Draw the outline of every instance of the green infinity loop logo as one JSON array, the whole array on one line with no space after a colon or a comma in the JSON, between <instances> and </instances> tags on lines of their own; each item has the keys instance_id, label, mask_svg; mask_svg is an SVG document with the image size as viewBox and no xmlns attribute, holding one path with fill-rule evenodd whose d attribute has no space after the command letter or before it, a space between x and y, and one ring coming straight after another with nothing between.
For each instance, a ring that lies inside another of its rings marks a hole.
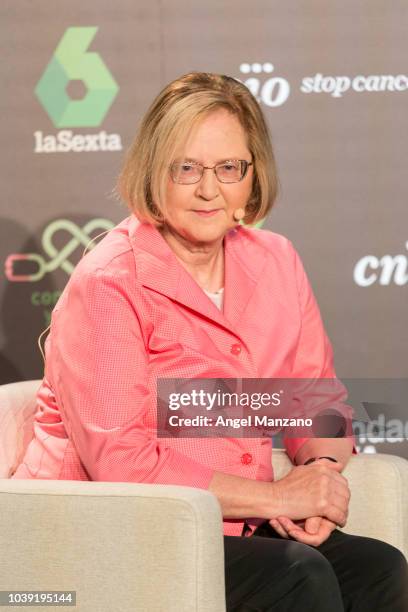
<instances>
[{"instance_id":1,"label":"green infinity loop logo","mask_svg":"<svg viewBox=\"0 0 408 612\"><path fill-rule=\"evenodd\" d=\"M100 218L92 218L81 228L69 219L58 219L48 224L42 235L42 245L45 252L49 257L48 261L39 253L13 253L8 256L5 262L5 275L9 281L18 282L35 282L40 280L48 273L53 272L60 267L69 275L73 272L75 265L69 259L81 244L88 248L92 248L97 244L93 241L101 235L91 238L91 233L99 229L103 229L105 233L114 227L114 223L108 219ZM55 233L65 231L70 238L63 248L58 249L53 242ZM14 263L19 262L20 266L23 261L35 262L26 267L26 273L16 272Z\"/></svg>"},{"instance_id":2,"label":"green infinity loop logo","mask_svg":"<svg viewBox=\"0 0 408 612\"><path fill-rule=\"evenodd\" d=\"M56 49L53 56L37 84L35 92L40 102L50 117L56 127L92 127L99 126L103 120L117 94L119 87L98 53L86 51L96 34L98 27L69 27L65 32ZM66 87L71 80L82 80L88 91L82 100L73 100L67 95Z\"/></svg>"}]
</instances>

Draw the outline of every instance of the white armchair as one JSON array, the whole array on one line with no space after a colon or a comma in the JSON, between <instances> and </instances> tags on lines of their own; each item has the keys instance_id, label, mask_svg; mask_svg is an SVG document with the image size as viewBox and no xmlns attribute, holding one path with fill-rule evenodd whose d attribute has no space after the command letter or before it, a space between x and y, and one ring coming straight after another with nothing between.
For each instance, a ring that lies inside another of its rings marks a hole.
<instances>
[{"instance_id":1,"label":"white armchair","mask_svg":"<svg viewBox=\"0 0 408 612\"><path fill-rule=\"evenodd\" d=\"M124 483L10 479L32 436L32 424L35 408L35 396L40 380L0 386L0 568L0 590L76 590L76 610L83 612L225 612L222 518L217 499L207 491L186 487ZM382 539L399 548L408 558L408 461L388 455L363 455L351 458L345 473L350 482L352 494L347 532ZM274 450L273 459L276 478L281 478L292 464L284 451ZM46 607L50 612L62 608Z\"/></svg>"}]
</instances>

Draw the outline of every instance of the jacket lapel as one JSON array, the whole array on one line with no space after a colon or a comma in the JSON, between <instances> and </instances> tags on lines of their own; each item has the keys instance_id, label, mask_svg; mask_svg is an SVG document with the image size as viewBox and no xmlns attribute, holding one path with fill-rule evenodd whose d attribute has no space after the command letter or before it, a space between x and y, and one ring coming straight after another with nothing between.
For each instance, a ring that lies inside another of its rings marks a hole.
<instances>
[{"instance_id":1,"label":"jacket lapel","mask_svg":"<svg viewBox=\"0 0 408 612\"><path fill-rule=\"evenodd\" d=\"M240 320L249 303L254 297L256 287L263 277L267 264L267 250L259 244L252 233L259 230L246 229L240 225L225 235L225 266L224 315L231 324L232 328L236 330Z\"/></svg>"},{"instance_id":2,"label":"jacket lapel","mask_svg":"<svg viewBox=\"0 0 408 612\"><path fill-rule=\"evenodd\" d=\"M129 223L129 235L134 253L138 277L143 286L162 294L235 333L243 312L252 297L266 265L266 251L239 226L229 231L224 238L225 258L224 312L221 312L182 265L158 230L148 223L140 223L133 214Z\"/></svg>"}]
</instances>

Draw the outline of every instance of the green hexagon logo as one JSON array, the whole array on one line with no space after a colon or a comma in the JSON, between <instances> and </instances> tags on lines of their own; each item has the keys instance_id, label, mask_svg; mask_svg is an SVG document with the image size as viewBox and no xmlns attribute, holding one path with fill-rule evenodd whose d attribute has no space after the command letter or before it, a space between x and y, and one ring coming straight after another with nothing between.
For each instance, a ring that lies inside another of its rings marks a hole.
<instances>
[{"instance_id":1,"label":"green hexagon logo","mask_svg":"<svg viewBox=\"0 0 408 612\"><path fill-rule=\"evenodd\" d=\"M98 53L86 51L96 34L98 27L68 27L56 48L53 56L37 84L34 92L56 128L75 127L98 127L105 117L118 92L119 87ZM86 88L86 94L80 101L70 98L66 90L68 83L73 80L79 80L83 82Z\"/></svg>"}]
</instances>

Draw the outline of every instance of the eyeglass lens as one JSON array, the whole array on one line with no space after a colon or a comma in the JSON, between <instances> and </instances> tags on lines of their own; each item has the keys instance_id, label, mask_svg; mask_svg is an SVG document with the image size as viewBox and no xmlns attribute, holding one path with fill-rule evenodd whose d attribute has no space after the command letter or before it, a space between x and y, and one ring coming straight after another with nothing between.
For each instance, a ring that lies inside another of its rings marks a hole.
<instances>
[{"instance_id":1,"label":"eyeglass lens","mask_svg":"<svg viewBox=\"0 0 408 612\"><path fill-rule=\"evenodd\" d=\"M199 163L187 162L174 162L171 167L171 173L172 177L175 182L185 184L198 182L202 176L205 168ZM248 164L242 160L233 160L224 162L215 166L215 172L219 181L227 183L230 182L238 182L243 178Z\"/></svg>"}]
</instances>

